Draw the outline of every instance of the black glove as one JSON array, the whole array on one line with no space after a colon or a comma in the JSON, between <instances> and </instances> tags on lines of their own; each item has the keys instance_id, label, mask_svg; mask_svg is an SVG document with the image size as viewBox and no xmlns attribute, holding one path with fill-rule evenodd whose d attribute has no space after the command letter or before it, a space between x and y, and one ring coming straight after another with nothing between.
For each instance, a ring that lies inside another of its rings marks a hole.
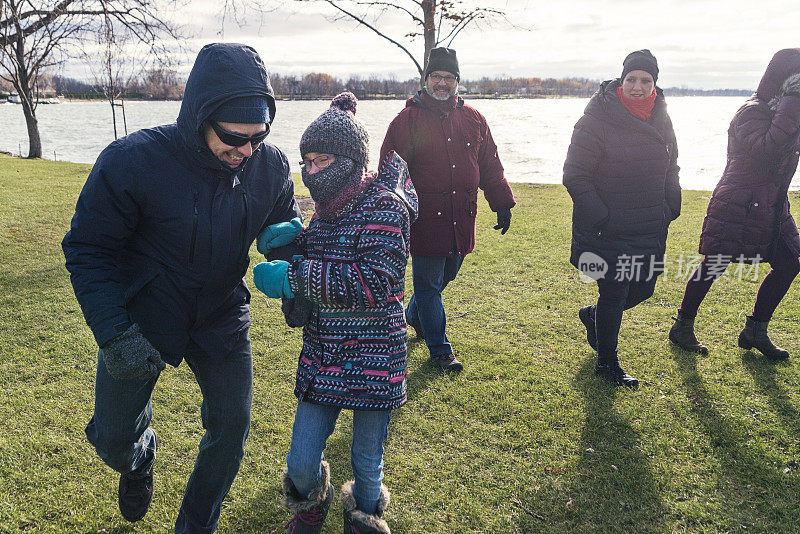
<instances>
[{"instance_id":1,"label":"black glove","mask_svg":"<svg viewBox=\"0 0 800 534\"><path fill-rule=\"evenodd\" d=\"M158 376L161 370L165 369L165 364L162 360L159 353L141 333L138 324L134 324L123 333L104 344L100 349L106 368L112 377L119 380L143 380Z\"/></svg>"},{"instance_id":2,"label":"black glove","mask_svg":"<svg viewBox=\"0 0 800 534\"><path fill-rule=\"evenodd\" d=\"M293 328L305 326L309 322L314 304L304 297L300 296L296 296L293 298L283 298L281 308L288 326Z\"/></svg>"},{"instance_id":3,"label":"black glove","mask_svg":"<svg viewBox=\"0 0 800 534\"><path fill-rule=\"evenodd\" d=\"M497 225L493 226L495 230L501 230L501 235L504 235L508 230L510 226L511 222L511 212L510 208L502 208L497 211Z\"/></svg>"}]
</instances>

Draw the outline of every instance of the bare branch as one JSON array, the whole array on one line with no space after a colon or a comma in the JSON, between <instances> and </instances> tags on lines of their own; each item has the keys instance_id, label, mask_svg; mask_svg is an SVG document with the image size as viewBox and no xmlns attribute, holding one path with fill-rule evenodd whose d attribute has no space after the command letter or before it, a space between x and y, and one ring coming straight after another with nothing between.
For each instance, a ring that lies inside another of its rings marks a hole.
<instances>
[{"instance_id":1,"label":"bare branch","mask_svg":"<svg viewBox=\"0 0 800 534\"><path fill-rule=\"evenodd\" d=\"M405 46L381 32L376 28L368 23L360 17L354 14L349 12L336 4L333 0L324 0L329 4L349 17L360 24L365 26L370 29L378 35L399 47L402 50L408 55L415 65L421 77L423 70L419 63Z\"/></svg>"}]
</instances>

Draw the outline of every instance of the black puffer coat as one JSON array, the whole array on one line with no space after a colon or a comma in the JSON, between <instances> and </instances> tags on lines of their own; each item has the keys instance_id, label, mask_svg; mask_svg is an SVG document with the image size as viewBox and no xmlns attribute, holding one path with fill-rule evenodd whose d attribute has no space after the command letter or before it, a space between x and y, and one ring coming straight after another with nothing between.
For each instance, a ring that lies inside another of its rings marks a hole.
<instances>
[{"instance_id":1,"label":"black puffer coat","mask_svg":"<svg viewBox=\"0 0 800 534\"><path fill-rule=\"evenodd\" d=\"M640 275L647 279L651 260L663 260L668 224L680 215L681 193L678 172L676 139L663 94L659 88L651 117L645 122L635 117L622 105L615 91L620 84L620 79L604 82L590 100L581 119L576 123L564 167L563 182L573 200L573 227L570 262L579 268L579 258L586 251L602 257L611 268L607 276L613 279L619 256L637 257L646 263Z\"/></svg>"},{"instance_id":2,"label":"black puffer coat","mask_svg":"<svg viewBox=\"0 0 800 534\"><path fill-rule=\"evenodd\" d=\"M800 49L785 49L776 53L766 70L756 93L735 114L728 131L728 147L726 168L710 200L700 239L699 250L702 255L720 254L747 262L770 259L777 243L781 240L795 256L800 255L800 240L797 227L790 213L787 191L798 164L800 153L800 79L796 76L800 71Z\"/></svg>"}]
</instances>

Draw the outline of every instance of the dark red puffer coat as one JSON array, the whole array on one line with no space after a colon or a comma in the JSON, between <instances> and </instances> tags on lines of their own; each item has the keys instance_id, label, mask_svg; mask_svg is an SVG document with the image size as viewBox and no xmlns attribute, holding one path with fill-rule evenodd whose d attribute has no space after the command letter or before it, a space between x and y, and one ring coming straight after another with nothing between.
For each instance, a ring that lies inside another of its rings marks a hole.
<instances>
[{"instance_id":1,"label":"dark red puffer coat","mask_svg":"<svg viewBox=\"0 0 800 534\"><path fill-rule=\"evenodd\" d=\"M441 103L421 91L408 100L405 107L390 124L381 149L381 160L393 149L407 162L410 175L419 199L419 213L417 221L411 226L411 254L438 257L464 256L474 249L478 189L482 189L492 211L515 206L514 196L504 174L486 119L476 109L464 104L462 97L455 96Z\"/></svg>"},{"instance_id":2,"label":"dark red puffer coat","mask_svg":"<svg viewBox=\"0 0 800 534\"><path fill-rule=\"evenodd\" d=\"M726 167L709 203L700 239L699 252L705 255L729 255L736 261L751 262L769 260L777 243L782 240L794 255L800 255L800 240L797 227L790 213L787 192L800 157L800 78L792 78L795 84L782 88L787 79L800 72L800 49L784 49L775 54L761 81L757 92L735 114L728 131L728 146Z\"/></svg>"}]
</instances>

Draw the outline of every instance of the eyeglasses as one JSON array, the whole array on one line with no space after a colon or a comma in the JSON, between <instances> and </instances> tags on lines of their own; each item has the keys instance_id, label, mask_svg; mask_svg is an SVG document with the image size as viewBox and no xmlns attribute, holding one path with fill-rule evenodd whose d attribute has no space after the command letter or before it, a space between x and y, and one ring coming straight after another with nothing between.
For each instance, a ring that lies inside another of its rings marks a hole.
<instances>
[{"instance_id":1,"label":"eyeglasses","mask_svg":"<svg viewBox=\"0 0 800 534\"><path fill-rule=\"evenodd\" d=\"M436 84L441 83L439 82L445 81L449 85L455 83L456 77L452 75L443 76L436 74L432 74L428 77Z\"/></svg>"},{"instance_id":2,"label":"eyeglasses","mask_svg":"<svg viewBox=\"0 0 800 534\"><path fill-rule=\"evenodd\" d=\"M335 159L335 154L322 154L314 158L310 159L305 158L300 162L300 166L308 170L314 165L319 169L323 169L330 165Z\"/></svg>"},{"instance_id":3,"label":"eyeglasses","mask_svg":"<svg viewBox=\"0 0 800 534\"><path fill-rule=\"evenodd\" d=\"M226 145L234 147L241 147L248 143L254 148L256 147L266 138L270 131L270 124L266 123L266 130L251 136L246 136L235 132L231 132L223 128L215 121L209 120L210 124L220 141Z\"/></svg>"}]
</instances>

